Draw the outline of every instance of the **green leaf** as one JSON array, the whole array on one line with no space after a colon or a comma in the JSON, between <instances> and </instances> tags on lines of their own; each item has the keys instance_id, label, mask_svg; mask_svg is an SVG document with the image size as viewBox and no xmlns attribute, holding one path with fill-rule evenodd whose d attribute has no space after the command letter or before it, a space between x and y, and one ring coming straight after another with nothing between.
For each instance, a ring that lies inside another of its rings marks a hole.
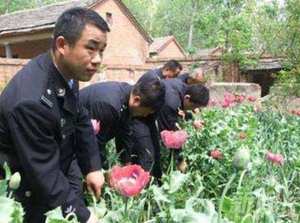
<instances>
[{"instance_id":1,"label":"green leaf","mask_svg":"<svg viewBox=\"0 0 300 223\"><path fill-rule=\"evenodd\" d=\"M183 184L187 181L188 177L188 175L186 174L184 174L179 171L173 171L170 180L170 184L169 193L171 193L171 194L176 192L177 191L182 188Z\"/></svg>"}]
</instances>

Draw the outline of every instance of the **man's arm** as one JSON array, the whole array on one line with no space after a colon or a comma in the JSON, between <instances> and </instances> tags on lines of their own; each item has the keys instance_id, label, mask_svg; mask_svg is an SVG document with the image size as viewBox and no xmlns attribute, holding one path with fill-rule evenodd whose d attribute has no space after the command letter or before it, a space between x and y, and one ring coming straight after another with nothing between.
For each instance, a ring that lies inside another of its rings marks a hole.
<instances>
[{"instance_id":1,"label":"man's arm","mask_svg":"<svg viewBox=\"0 0 300 223\"><path fill-rule=\"evenodd\" d=\"M175 110L169 106L165 105L159 112L158 117L158 126L160 131L167 130L177 130L176 124L178 120L178 112L179 111Z\"/></svg>"},{"instance_id":2,"label":"man's arm","mask_svg":"<svg viewBox=\"0 0 300 223\"><path fill-rule=\"evenodd\" d=\"M10 134L19 160L26 177L28 180L33 192L39 195L43 200L47 201L47 206L51 209L61 206L65 214L69 211L74 211L80 220L80 221L85 222L89 218L90 213L80 198L75 193L72 189L67 179L64 174L60 169L60 149L57 140L59 125L50 110L39 103L31 101L24 101L26 102L19 103L8 116L8 122Z\"/></svg>"}]
</instances>

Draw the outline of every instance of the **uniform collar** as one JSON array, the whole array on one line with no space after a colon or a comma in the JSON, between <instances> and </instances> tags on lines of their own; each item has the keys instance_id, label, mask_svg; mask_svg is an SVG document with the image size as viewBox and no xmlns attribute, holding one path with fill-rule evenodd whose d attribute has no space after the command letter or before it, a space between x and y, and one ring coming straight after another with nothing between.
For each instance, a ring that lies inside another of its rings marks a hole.
<instances>
[{"instance_id":1,"label":"uniform collar","mask_svg":"<svg viewBox=\"0 0 300 223\"><path fill-rule=\"evenodd\" d=\"M46 84L44 93L41 98L42 102L47 103L45 104L52 108L51 103L53 104L55 97L59 100L63 100L63 109L64 109L73 114L75 114L75 113L77 109L77 102L76 98L78 95L78 82L74 80L73 87L72 89L71 89L66 79L60 73L54 64L52 60L50 52L49 52L44 55L43 61L45 68L48 72L48 79L47 84Z\"/></svg>"}]
</instances>

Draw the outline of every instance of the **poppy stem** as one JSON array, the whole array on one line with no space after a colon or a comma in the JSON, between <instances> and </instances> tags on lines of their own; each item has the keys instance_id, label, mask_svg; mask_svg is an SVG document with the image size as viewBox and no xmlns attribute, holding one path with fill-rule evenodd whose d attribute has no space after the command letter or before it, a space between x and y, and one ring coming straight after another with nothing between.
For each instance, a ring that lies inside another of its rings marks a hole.
<instances>
[{"instance_id":1,"label":"poppy stem","mask_svg":"<svg viewBox=\"0 0 300 223\"><path fill-rule=\"evenodd\" d=\"M222 213L223 205L226 193L227 193L230 188L231 185L236 176L236 173L233 173L230 179L227 183L222 193L222 195L219 203L218 218L218 222L220 222Z\"/></svg>"},{"instance_id":2,"label":"poppy stem","mask_svg":"<svg viewBox=\"0 0 300 223\"><path fill-rule=\"evenodd\" d=\"M173 171L173 167L174 163L173 165L174 161L174 150L171 150L171 157L170 164L168 168L167 173L171 175Z\"/></svg>"},{"instance_id":3,"label":"poppy stem","mask_svg":"<svg viewBox=\"0 0 300 223\"><path fill-rule=\"evenodd\" d=\"M128 217L128 209L127 211L128 205L128 197L125 197L125 210L124 211L126 220Z\"/></svg>"}]
</instances>

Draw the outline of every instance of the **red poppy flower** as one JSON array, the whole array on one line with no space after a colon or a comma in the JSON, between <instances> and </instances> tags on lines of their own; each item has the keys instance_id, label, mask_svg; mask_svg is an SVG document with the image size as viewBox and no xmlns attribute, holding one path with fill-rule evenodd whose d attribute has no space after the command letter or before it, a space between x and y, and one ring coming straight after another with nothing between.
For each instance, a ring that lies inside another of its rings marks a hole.
<instances>
[{"instance_id":1,"label":"red poppy flower","mask_svg":"<svg viewBox=\"0 0 300 223\"><path fill-rule=\"evenodd\" d=\"M248 96L248 101L252 102L256 101L256 97L252 96Z\"/></svg>"},{"instance_id":2,"label":"red poppy flower","mask_svg":"<svg viewBox=\"0 0 300 223\"><path fill-rule=\"evenodd\" d=\"M240 103L244 101L245 97L246 96L240 95L235 95L235 102Z\"/></svg>"},{"instance_id":3,"label":"red poppy flower","mask_svg":"<svg viewBox=\"0 0 300 223\"><path fill-rule=\"evenodd\" d=\"M148 183L150 179L150 175L149 172L144 171L144 170L141 166L137 165L129 165L122 167L118 166L114 166L111 171L110 174L110 186L112 187L116 190L122 195L128 197L132 197L138 195L145 187Z\"/></svg>"},{"instance_id":4,"label":"red poppy flower","mask_svg":"<svg viewBox=\"0 0 300 223\"><path fill-rule=\"evenodd\" d=\"M161 138L166 148L173 149L180 149L186 141L188 137L188 135L185 130L172 131L164 130L159 134L161 134Z\"/></svg>"},{"instance_id":5,"label":"red poppy flower","mask_svg":"<svg viewBox=\"0 0 300 223\"><path fill-rule=\"evenodd\" d=\"M215 159L219 160L223 158L223 156L222 152L217 149L213 149L215 150L210 151L210 156Z\"/></svg>"},{"instance_id":6,"label":"red poppy flower","mask_svg":"<svg viewBox=\"0 0 300 223\"><path fill-rule=\"evenodd\" d=\"M100 129L100 121L98 121L95 119L91 119L92 127L93 125L94 134L97 135L99 133Z\"/></svg>"}]
</instances>

